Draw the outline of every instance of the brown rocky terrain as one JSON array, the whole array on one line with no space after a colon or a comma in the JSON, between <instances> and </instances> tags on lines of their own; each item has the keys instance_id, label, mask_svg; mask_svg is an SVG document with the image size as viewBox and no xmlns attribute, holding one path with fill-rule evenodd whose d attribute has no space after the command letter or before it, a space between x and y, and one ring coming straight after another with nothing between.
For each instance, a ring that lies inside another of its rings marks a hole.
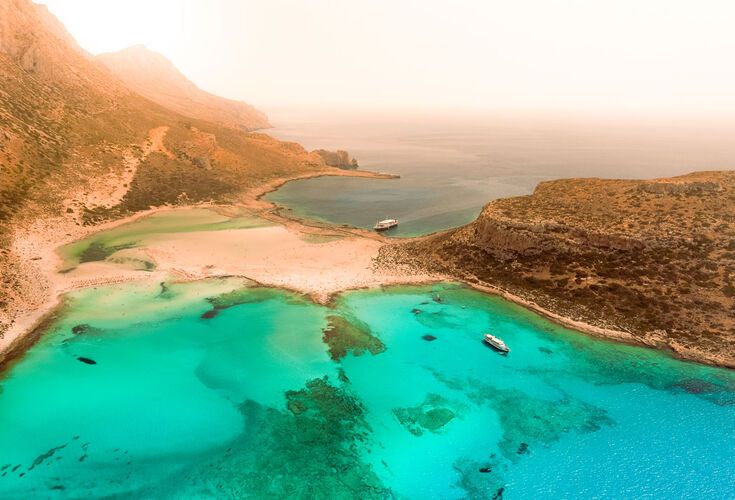
<instances>
[{"instance_id":1,"label":"brown rocky terrain","mask_svg":"<svg viewBox=\"0 0 735 500\"><path fill-rule=\"evenodd\" d=\"M126 86L141 95L167 108L184 115L222 125L249 131L271 127L266 115L247 103L224 98L204 91L189 80L165 57L141 45L137 45L117 52L98 55L96 59L103 63L109 70L124 82Z\"/></svg>"},{"instance_id":2,"label":"brown rocky terrain","mask_svg":"<svg viewBox=\"0 0 735 500\"><path fill-rule=\"evenodd\" d=\"M318 149L313 152L317 154L324 160L327 165L343 169L355 169L359 167L357 159L351 157L347 151L342 150L330 151L322 149Z\"/></svg>"},{"instance_id":3,"label":"brown rocky terrain","mask_svg":"<svg viewBox=\"0 0 735 500\"><path fill-rule=\"evenodd\" d=\"M157 206L207 202L227 203L240 199L243 193L279 178L308 175L328 169L321 156L305 151L301 146L177 113L136 93L101 64L82 50L49 11L26 0L0 0L0 270L0 336L16 318L20 303L27 309L42 301L47 289L35 257L21 252L15 242L32 226L43 230L47 244L79 234L78 229Z\"/></svg>"},{"instance_id":4,"label":"brown rocky terrain","mask_svg":"<svg viewBox=\"0 0 735 500\"><path fill-rule=\"evenodd\" d=\"M384 266L400 266L452 275L477 285L491 287L544 310L557 317L585 324L588 331L654 347L670 349L682 358L735 367L735 171L699 172L671 179L638 180L571 179L540 183L533 195L496 200L488 204L474 222L461 228L382 248L379 262Z\"/></svg>"}]
</instances>

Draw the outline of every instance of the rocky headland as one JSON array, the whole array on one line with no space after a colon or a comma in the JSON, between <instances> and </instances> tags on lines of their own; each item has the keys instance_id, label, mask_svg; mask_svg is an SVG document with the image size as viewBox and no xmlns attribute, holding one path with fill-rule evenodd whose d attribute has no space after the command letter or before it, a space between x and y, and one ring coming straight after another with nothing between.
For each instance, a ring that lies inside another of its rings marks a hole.
<instances>
[{"instance_id":1,"label":"rocky headland","mask_svg":"<svg viewBox=\"0 0 735 500\"><path fill-rule=\"evenodd\" d=\"M569 179L541 183L532 195L496 200L488 204L475 221L461 228L381 248L379 261L382 266L399 266L416 271L444 273L530 306L556 320L597 335L672 351L681 358L735 368L735 171L716 172L699 172L675 178L648 180Z\"/></svg>"}]
</instances>

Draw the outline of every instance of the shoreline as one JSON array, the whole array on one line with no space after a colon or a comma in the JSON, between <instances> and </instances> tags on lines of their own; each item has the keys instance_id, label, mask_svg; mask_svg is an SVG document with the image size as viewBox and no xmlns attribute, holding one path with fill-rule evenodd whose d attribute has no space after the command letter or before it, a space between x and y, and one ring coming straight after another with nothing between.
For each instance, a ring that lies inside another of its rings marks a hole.
<instances>
[{"instance_id":1,"label":"shoreline","mask_svg":"<svg viewBox=\"0 0 735 500\"><path fill-rule=\"evenodd\" d=\"M284 279L275 272L270 276L261 269L255 269L251 275L236 266L210 271L182 264L174 259L167 268L144 274L134 271L120 271L108 276L103 275L83 280L60 278L58 271L61 260L57 250L62 246L161 212L199 208L217 209L230 207L243 208L253 211L253 215L273 223L279 231L291 233L290 237L317 236L338 236L337 241L332 245L341 251L348 239L363 258L371 252L395 240L358 228L335 226L324 223L309 224L279 213L280 206L261 198L290 181L325 176L343 176L391 179L397 176L373 172L330 169L326 171L312 172L294 177L278 178L241 195L242 202L225 205L206 203L176 207L169 206L157 207L98 225L78 228L67 236L53 239L41 248L46 266L40 270L51 287L48 298L34 309L18 316L0 340L0 372L5 372L10 365L38 340L49 323L53 321L63 309L67 294L76 290L131 281L173 278L175 282L191 282L209 278L238 277L253 281L258 286L284 289L304 295L314 302L328 307L331 302L338 294L352 290L401 285L425 285L446 281L458 282L480 292L501 297L558 325L592 337L663 351L680 360L724 368L734 369L735 365L706 357L696 352L668 344L648 343L628 332L599 327L569 318L546 309L531 301L489 284L474 282L454 276L400 273L396 270L377 269L373 262L369 273L354 277L353 281L326 283L309 283L309 276L298 276L293 279ZM160 249L149 249L146 253L158 264L171 256ZM225 236L227 230L217 232Z\"/></svg>"},{"instance_id":2,"label":"shoreline","mask_svg":"<svg viewBox=\"0 0 735 500\"><path fill-rule=\"evenodd\" d=\"M698 352L667 344L648 343L628 332L600 327L566 317L544 308L537 304L505 290L491 285L471 282L464 279L454 278L475 290L491 295L500 297L533 312L555 324L594 338L663 352L680 361L693 363L725 369L735 369L735 364L702 356Z\"/></svg>"},{"instance_id":3,"label":"shoreline","mask_svg":"<svg viewBox=\"0 0 735 500\"><path fill-rule=\"evenodd\" d=\"M352 226L344 225L338 226L316 220L292 216L282 213L284 208L271 201L263 200L264 196L277 190L287 183L294 181L324 177L351 177L373 179L383 179L387 180L400 178L399 175L378 172L340 169L333 167L330 171L309 173L291 178L279 178L258 188L251 190L248 194L251 199L244 204L262 212L258 214L265 219L277 223L301 229L325 230L369 238L386 243L392 240L379 233Z\"/></svg>"},{"instance_id":4,"label":"shoreline","mask_svg":"<svg viewBox=\"0 0 735 500\"><path fill-rule=\"evenodd\" d=\"M13 311L8 312L9 326L0 338L0 370L38 340L34 333L45 325L59 310L67 293L81 289L129 281L163 278L165 273L155 272L142 275L133 271L122 271L106 276L91 277L85 280L75 280L57 273L63 261L57 250L61 247L105 231L166 211L200 208L213 209L231 207L243 208L252 211L255 216L302 234L338 233L354 238L360 238L366 235L343 228L309 226L273 213L276 205L259 199L264 195L293 180L327 176L341 176L390 179L397 176L369 171L354 171L329 168L316 172L309 172L298 176L278 178L250 190L241 195L241 201L230 204L201 203L182 206L160 206L91 226L81 226L63 215L29 222L20 228L13 239L12 247L23 259L24 264L32 263L32 272L41 284L40 290L33 290L32 297L20 295ZM209 274L180 272L175 268L168 273L181 281L190 281L203 278L225 276L233 273ZM290 289L285 284L269 283L263 285ZM291 288L294 292L305 293L297 288ZM386 283L392 283L394 279L386 279ZM241 276L252 280L247 274ZM314 300L320 300L316 295Z\"/></svg>"}]
</instances>

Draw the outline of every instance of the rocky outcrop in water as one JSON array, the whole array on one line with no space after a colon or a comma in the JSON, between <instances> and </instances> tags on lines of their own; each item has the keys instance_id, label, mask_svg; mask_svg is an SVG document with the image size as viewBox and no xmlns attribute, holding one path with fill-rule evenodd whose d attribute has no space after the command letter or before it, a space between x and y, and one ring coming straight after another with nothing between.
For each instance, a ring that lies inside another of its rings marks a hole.
<instances>
[{"instance_id":1,"label":"rocky outcrop in water","mask_svg":"<svg viewBox=\"0 0 735 500\"><path fill-rule=\"evenodd\" d=\"M313 151L322 158L326 165L342 169L353 170L359 167L357 159L351 157L348 152L343 150L331 151L321 149Z\"/></svg>"},{"instance_id":2,"label":"rocky outcrop in water","mask_svg":"<svg viewBox=\"0 0 735 500\"><path fill-rule=\"evenodd\" d=\"M358 357L367 351L374 355L385 351L385 346L377 337L373 335L368 326L356 318L352 317L346 318L342 316L334 314L327 317L328 324L323 331L323 340L328 346L329 353L332 360L338 361L346 356L348 352Z\"/></svg>"}]
</instances>

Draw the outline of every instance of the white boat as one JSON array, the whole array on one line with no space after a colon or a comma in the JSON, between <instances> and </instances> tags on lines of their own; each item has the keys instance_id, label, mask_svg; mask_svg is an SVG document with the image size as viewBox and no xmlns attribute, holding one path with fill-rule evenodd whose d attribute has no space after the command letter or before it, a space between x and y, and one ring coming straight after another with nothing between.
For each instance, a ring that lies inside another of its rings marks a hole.
<instances>
[{"instance_id":1,"label":"white boat","mask_svg":"<svg viewBox=\"0 0 735 500\"><path fill-rule=\"evenodd\" d=\"M374 225L373 229L377 231L381 231L385 230L390 229L398 225L398 221L395 219L386 219L378 222Z\"/></svg>"},{"instance_id":2,"label":"white boat","mask_svg":"<svg viewBox=\"0 0 735 500\"><path fill-rule=\"evenodd\" d=\"M498 350L505 353L509 353L510 350L503 340L493 335L489 334L485 334L483 339L485 343Z\"/></svg>"}]
</instances>

